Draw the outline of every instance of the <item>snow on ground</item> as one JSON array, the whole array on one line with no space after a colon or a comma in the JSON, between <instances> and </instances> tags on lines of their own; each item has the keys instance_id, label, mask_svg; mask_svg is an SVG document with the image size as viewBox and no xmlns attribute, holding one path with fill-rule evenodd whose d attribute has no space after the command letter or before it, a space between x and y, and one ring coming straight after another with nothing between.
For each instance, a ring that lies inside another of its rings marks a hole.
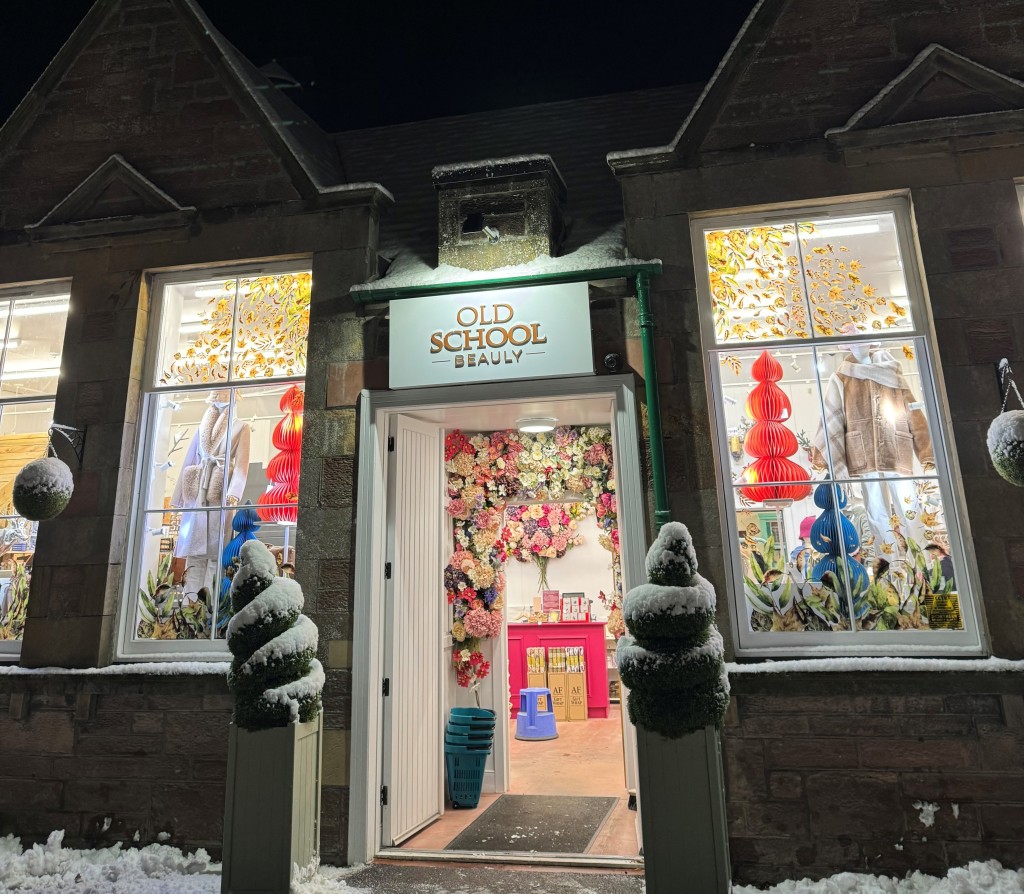
<instances>
[{"instance_id":1,"label":"snow on ground","mask_svg":"<svg viewBox=\"0 0 1024 894\"><path fill-rule=\"evenodd\" d=\"M17 837L0 838L0 891L15 894L183 894L220 894L220 867L202 850L187 854L167 845L151 844L139 849L116 846L92 850L63 848L63 831L52 832L46 844L23 849ZM737 885L732 894L1024 894L1024 870L1003 869L998 862L991 861L949 870L945 878L939 879L916 872L903 880L844 872L822 881L787 881L767 889ZM339 868L325 866L313 880L292 887L292 894L376 894L396 890L390 885L362 888L360 876L367 867ZM437 894L439 888L432 882L402 884L401 890L410 894ZM445 890L467 894L489 894L490 884L479 887L461 882ZM385 876L388 868L376 866L370 875ZM502 873L501 891L508 892L508 873ZM523 878L536 882L539 876L531 873Z\"/></svg>"},{"instance_id":2,"label":"snow on ground","mask_svg":"<svg viewBox=\"0 0 1024 894\"><path fill-rule=\"evenodd\" d=\"M1024 890L1024 870L1003 869L997 861L973 862L966 867L950 869L942 880L916 871L904 879L864 875L857 873L841 873L821 881L787 881L766 889L743 886L733 887L733 894L1021 894Z\"/></svg>"}]
</instances>

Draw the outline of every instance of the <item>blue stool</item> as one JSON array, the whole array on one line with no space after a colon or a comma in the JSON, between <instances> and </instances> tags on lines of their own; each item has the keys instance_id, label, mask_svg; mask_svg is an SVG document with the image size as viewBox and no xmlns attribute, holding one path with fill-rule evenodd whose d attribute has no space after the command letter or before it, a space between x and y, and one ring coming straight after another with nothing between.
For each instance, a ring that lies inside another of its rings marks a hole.
<instances>
[{"instance_id":1,"label":"blue stool","mask_svg":"<svg viewBox=\"0 0 1024 894\"><path fill-rule=\"evenodd\" d=\"M550 740L558 737L550 689L537 687L520 689L520 707L517 715L516 740Z\"/></svg>"}]
</instances>

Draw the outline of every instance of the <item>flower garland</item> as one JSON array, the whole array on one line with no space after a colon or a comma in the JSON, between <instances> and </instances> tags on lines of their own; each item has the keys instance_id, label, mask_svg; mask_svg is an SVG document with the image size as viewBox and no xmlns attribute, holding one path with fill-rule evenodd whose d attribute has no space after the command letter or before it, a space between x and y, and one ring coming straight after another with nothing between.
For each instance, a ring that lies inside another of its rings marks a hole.
<instances>
[{"instance_id":1,"label":"flower garland","mask_svg":"<svg viewBox=\"0 0 1024 894\"><path fill-rule=\"evenodd\" d=\"M456 547L444 572L446 594L453 611L452 636L452 660L459 686L468 687L486 678L491 668L480 650L481 641L501 635L504 600L505 576L501 569L509 554L509 544L521 552L523 537L503 537L504 522L509 502L520 500L554 501L571 494L601 502L602 495L614 489L611 432L606 428L562 426L551 433L526 434L511 430L468 436L457 429L448 433L445 440L445 465L448 497L447 512L452 521ZM556 505L538 509L547 520L551 543L536 541L542 553L553 549L557 555L562 534L567 534L565 549L570 548L572 525L557 518L558 530L551 531L552 517L565 509ZM510 520L525 527L523 516L535 511L533 507L512 507ZM534 544L531 531L530 554Z\"/></svg>"},{"instance_id":2,"label":"flower garland","mask_svg":"<svg viewBox=\"0 0 1024 894\"><path fill-rule=\"evenodd\" d=\"M595 509L598 526L605 532L600 538L601 545L617 557L620 551L617 503L614 480L609 480L607 490L601 494L595 504Z\"/></svg>"}]
</instances>

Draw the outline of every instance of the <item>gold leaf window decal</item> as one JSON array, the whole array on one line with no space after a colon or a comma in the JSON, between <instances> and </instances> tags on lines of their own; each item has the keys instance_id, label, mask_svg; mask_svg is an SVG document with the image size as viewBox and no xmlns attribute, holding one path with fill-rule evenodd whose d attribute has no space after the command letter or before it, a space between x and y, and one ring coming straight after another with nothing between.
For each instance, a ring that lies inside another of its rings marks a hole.
<instances>
[{"instance_id":1,"label":"gold leaf window decal","mask_svg":"<svg viewBox=\"0 0 1024 894\"><path fill-rule=\"evenodd\" d=\"M723 343L844 336L911 328L906 288L890 215L821 223L803 222L706 232L705 241L716 341ZM853 256L850 247L831 235L845 233L862 237L856 250L871 262ZM877 281L888 278L899 294L887 294Z\"/></svg>"},{"instance_id":2,"label":"gold leaf window decal","mask_svg":"<svg viewBox=\"0 0 1024 894\"><path fill-rule=\"evenodd\" d=\"M214 289L197 315L202 328L191 341L180 346L173 354L160 379L160 385L204 383L305 375L311 289L311 273L295 273L225 281L220 290Z\"/></svg>"}]
</instances>

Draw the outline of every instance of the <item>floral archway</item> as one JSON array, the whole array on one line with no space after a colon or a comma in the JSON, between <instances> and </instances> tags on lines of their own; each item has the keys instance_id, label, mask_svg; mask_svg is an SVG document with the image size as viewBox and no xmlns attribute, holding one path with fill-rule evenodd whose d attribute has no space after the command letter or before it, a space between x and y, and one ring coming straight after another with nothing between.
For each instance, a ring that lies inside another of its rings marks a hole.
<instances>
[{"instance_id":1,"label":"floral archway","mask_svg":"<svg viewBox=\"0 0 1024 894\"><path fill-rule=\"evenodd\" d=\"M503 566L510 555L521 560L533 556L543 583L546 561L562 555L579 541L572 511L559 504L570 503L592 505L603 533L600 542L618 558L618 526L611 433L607 428L562 426L549 433L526 434L511 430L471 435L455 430L446 435L445 454L448 494L447 511L452 520L455 548L443 575L448 604L452 606L452 661L459 686L468 687L485 678L491 669L480 648L482 641L501 635L506 582Z\"/></svg>"}]
</instances>

